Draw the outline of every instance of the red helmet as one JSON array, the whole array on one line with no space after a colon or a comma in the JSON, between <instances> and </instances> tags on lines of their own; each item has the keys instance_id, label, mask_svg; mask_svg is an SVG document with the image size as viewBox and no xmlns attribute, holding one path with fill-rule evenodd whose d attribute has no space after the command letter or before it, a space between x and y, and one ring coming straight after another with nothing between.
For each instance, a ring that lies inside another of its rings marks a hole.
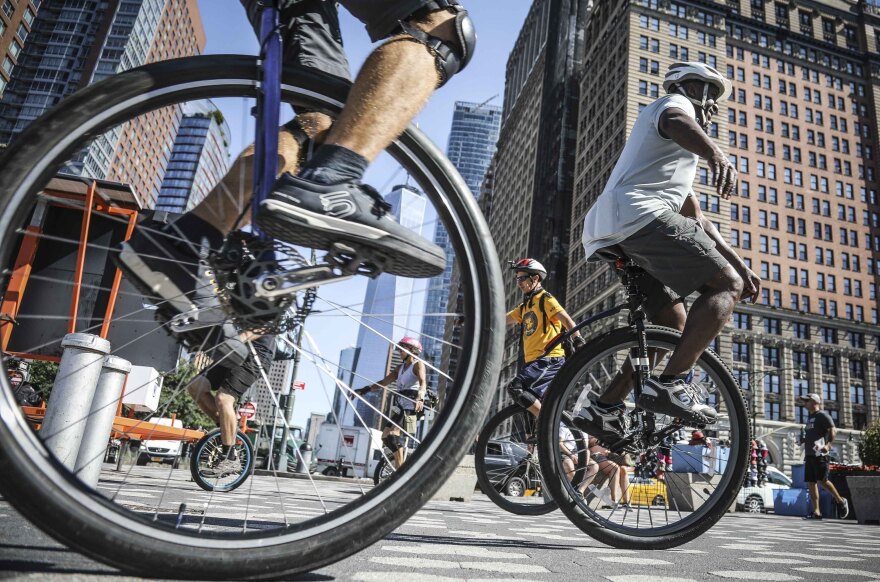
<instances>
[{"instance_id":1,"label":"red helmet","mask_svg":"<svg viewBox=\"0 0 880 582\"><path fill-rule=\"evenodd\" d=\"M528 258L524 258L516 261L511 261L511 270L525 272L531 275L538 275L542 281L547 278L547 272L545 268L541 263L534 259Z\"/></svg>"},{"instance_id":2,"label":"red helmet","mask_svg":"<svg viewBox=\"0 0 880 582\"><path fill-rule=\"evenodd\" d=\"M402 347L405 346L411 348L411 350L419 353L424 349L420 341L410 336L406 336L399 340L398 345Z\"/></svg>"}]
</instances>

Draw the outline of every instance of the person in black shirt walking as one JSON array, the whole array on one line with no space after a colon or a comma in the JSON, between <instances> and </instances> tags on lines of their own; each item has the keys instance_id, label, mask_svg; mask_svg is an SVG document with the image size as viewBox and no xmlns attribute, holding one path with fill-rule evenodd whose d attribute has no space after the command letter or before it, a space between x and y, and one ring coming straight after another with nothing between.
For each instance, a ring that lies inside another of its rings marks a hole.
<instances>
[{"instance_id":1,"label":"person in black shirt walking","mask_svg":"<svg viewBox=\"0 0 880 582\"><path fill-rule=\"evenodd\" d=\"M822 519L819 506L819 483L832 494L839 508L839 516L842 520L847 517L849 510L847 500L840 495L833 484L829 480L829 473L828 454L831 449L831 445L836 435L836 429L833 420L829 414L821 409L822 405L822 399L818 394L812 393L798 398L810 412L805 427L804 445L805 451L805 480L807 484L811 501L812 511L803 519Z\"/></svg>"}]
</instances>

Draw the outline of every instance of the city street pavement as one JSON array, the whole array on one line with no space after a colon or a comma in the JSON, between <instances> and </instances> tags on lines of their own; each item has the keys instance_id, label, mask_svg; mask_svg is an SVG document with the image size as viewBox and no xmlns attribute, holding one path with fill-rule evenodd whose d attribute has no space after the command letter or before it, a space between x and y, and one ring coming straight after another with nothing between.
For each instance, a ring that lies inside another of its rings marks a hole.
<instances>
[{"instance_id":1,"label":"city street pavement","mask_svg":"<svg viewBox=\"0 0 880 582\"><path fill-rule=\"evenodd\" d=\"M705 536L680 548L664 551L626 551L613 549L587 538L558 512L540 517L522 517L503 512L478 493L471 502L430 502L409 521L385 539L357 555L304 576L299 580L349 580L367 582L546 580L608 580L612 582L738 580L786 581L793 580L839 581L850 580L880 580L880 526L860 526L851 521L805 522L798 518L768 515L728 514ZM0 501L0 578L58 581L137 581L63 547L26 522L6 501Z\"/></svg>"}]
</instances>

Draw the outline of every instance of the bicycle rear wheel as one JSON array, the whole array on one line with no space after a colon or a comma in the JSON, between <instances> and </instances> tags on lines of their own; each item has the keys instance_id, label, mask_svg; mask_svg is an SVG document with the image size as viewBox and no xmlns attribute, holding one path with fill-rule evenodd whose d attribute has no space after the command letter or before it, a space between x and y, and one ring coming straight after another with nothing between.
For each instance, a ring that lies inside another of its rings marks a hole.
<instances>
[{"instance_id":1,"label":"bicycle rear wheel","mask_svg":"<svg viewBox=\"0 0 880 582\"><path fill-rule=\"evenodd\" d=\"M717 355L708 350L699 357L694 369L694 378L706 389L708 402L718 409L718 421L703 431L715 431L716 449L708 450L682 444L679 430L691 430L677 424L674 419L658 415L654 417L656 428L653 434L669 434L667 439L651 443L651 434L634 432L646 438L622 451L634 455L635 466L627 481L623 495L629 498L629 506L622 506L623 499L612 499L605 492L578 496L577 485L557 477L564 473L554 448L542 444L539 452L542 465L548 474L547 485L562 510L576 526L595 539L618 548L639 549L663 549L677 546L694 539L712 527L734 503L745 473L750 435L746 407L739 388L730 371ZM634 356L638 345L635 331L625 328L612 331L595 339L569 359L554 380L545 398L540 418L539 439L547 439L556 432L559 420L566 414L574 416L593 399L604 393L626 362ZM649 353L657 353L650 364L653 375L663 371L666 359L681 338L678 332L667 328L647 327L646 334ZM637 427L646 420L644 412L627 403L627 412Z\"/></svg>"},{"instance_id":2,"label":"bicycle rear wheel","mask_svg":"<svg viewBox=\"0 0 880 582\"><path fill-rule=\"evenodd\" d=\"M522 515L541 515L554 511L558 506L543 483L548 476L542 471L535 442L537 438L537 419L520 406L513 404L501 410L490 418L479 435L475 452L475 468L480 488L497 506L512 513ZM578 457L578 468L574 473L573 479L580 481L587 462L587 448L582 433L574 428L564 418L563 423L571 431L574 442L574 451Z\"/></svg>"},{"instance_id":3,"label":"bicycle rear wheel","mask_svg":"<svg viewBox=\"0 0 880 582\"><path fill-rule=\"evenodd\" d=\"M34 431L15 402L5 369L12 361L4 355L0 386L0 491L22 514L59 541L122 570L166 577L228 578L277 576L307 571L344 558L383 537L412 515L444 483L474 439L498 376L501 352L497 332L503 325L503 296L499 264L487 227L467 186L442 153L417 129L411 126L386 151L417 184L412 200L428 208L414 227L439 224L446 229L461 291L443 316L460 323L467 345L459 348L437 336L434 344L449 350L457 366L447 371L432 367L443 382L441 406L428 413L434 420L405 466L377 488L361 479L346 487L278 477L274 474L256 475L235 492L206 494L188 482L186 471L157 474L155 468L130 466L117 473L103 472L97 490L84 484L48 451L44 435ZM81 212L83 206L55 196L48 187L58 171L95 139L126 127L124 123L144 115L179 115L179 103L208 98L254 98L259 86L257 61L252 57L225 55L168 61L134 69L95 84L71 96L29 127L0 158L0 266L4 266L2 292L11 297L14 260L23 242L52 240L75 246L79 239L28 228L48 205ZM323 327L336 328L339 321L355 321L357 330L387 353L400 335L418 335L418 320L388 321L389 315L348 299L334 300L323 294L328 285L315 295ZM369 427L389 420L374 402L348 406L351 384L375 381L342 364L347 380L339 380L313 338L318 332L305 323L305 339L299 350L304 365L314 366L329 407L374 417ZM331 113L339 112L349 86L302 71L285 71L281 97L287 102ZM59 340L67 332L51 325L62 318L41 304L13 333L13 340L23 327L40 332L39 337L7 351L44 360L59 355ZM145 338L163 334L147 308L138 307L113 319L112 325L134 322L146 331L113 349L136 349ZM380 276L399 285L396 295L424 297L428 282ZM169 415L184 384L168 382L157 416ZM108 240L87 240L87 256L107 251ZM45 274L49 285L71 287L68 274ZM81 315L75 320L77 331L98 331L93 320ZM346 466L358 471L363 459L347 453L340 435ZM97 294L109 291L99 278L81 285ZM262 419L264 426L273 426L274 412ZM358 293L370 282L357 277ZM145 347L128 358L144 356Z\"/></svg>"}]
</instances>

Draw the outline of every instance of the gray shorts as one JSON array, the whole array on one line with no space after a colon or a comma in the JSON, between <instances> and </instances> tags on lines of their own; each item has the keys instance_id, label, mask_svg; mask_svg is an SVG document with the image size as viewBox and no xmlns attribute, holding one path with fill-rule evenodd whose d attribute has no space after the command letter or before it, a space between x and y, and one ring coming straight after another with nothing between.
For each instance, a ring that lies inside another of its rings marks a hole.
<instances>
[{"instance_id":1,"label":"gray shorts","mask_svg":"<svg viewBox=\"0 0 880 582\"><path fill-rule=\"evenodd\" d=\"M350 68L343 48L336 0L280 0L280 22L283 28L284 58L285 64L317 69L331 75L350 80ZM431 2L431 0L338 0L340 4L365 25L372 41L376 42L391 35L399 26L398 22L407 18ZM241 0L247 12L250 22L259 35L259 13L257 0Z\"/></svg>"},{"instance_id":2,"label":"gray shorts","mask_svg":"<svg viewBox=\"0 0 880 582\"><path fill-rule=\"evenodd\" d=\"M620 256L629 257L647 273L640 282L640 287L646 297L643 308L650 319L666 306L699 290L729 263L717 249L713 240L698 224L695 220L670 211L663 214L621 243L598 250L594 256L602 260Z\"/></svg>"}]
</instances>

